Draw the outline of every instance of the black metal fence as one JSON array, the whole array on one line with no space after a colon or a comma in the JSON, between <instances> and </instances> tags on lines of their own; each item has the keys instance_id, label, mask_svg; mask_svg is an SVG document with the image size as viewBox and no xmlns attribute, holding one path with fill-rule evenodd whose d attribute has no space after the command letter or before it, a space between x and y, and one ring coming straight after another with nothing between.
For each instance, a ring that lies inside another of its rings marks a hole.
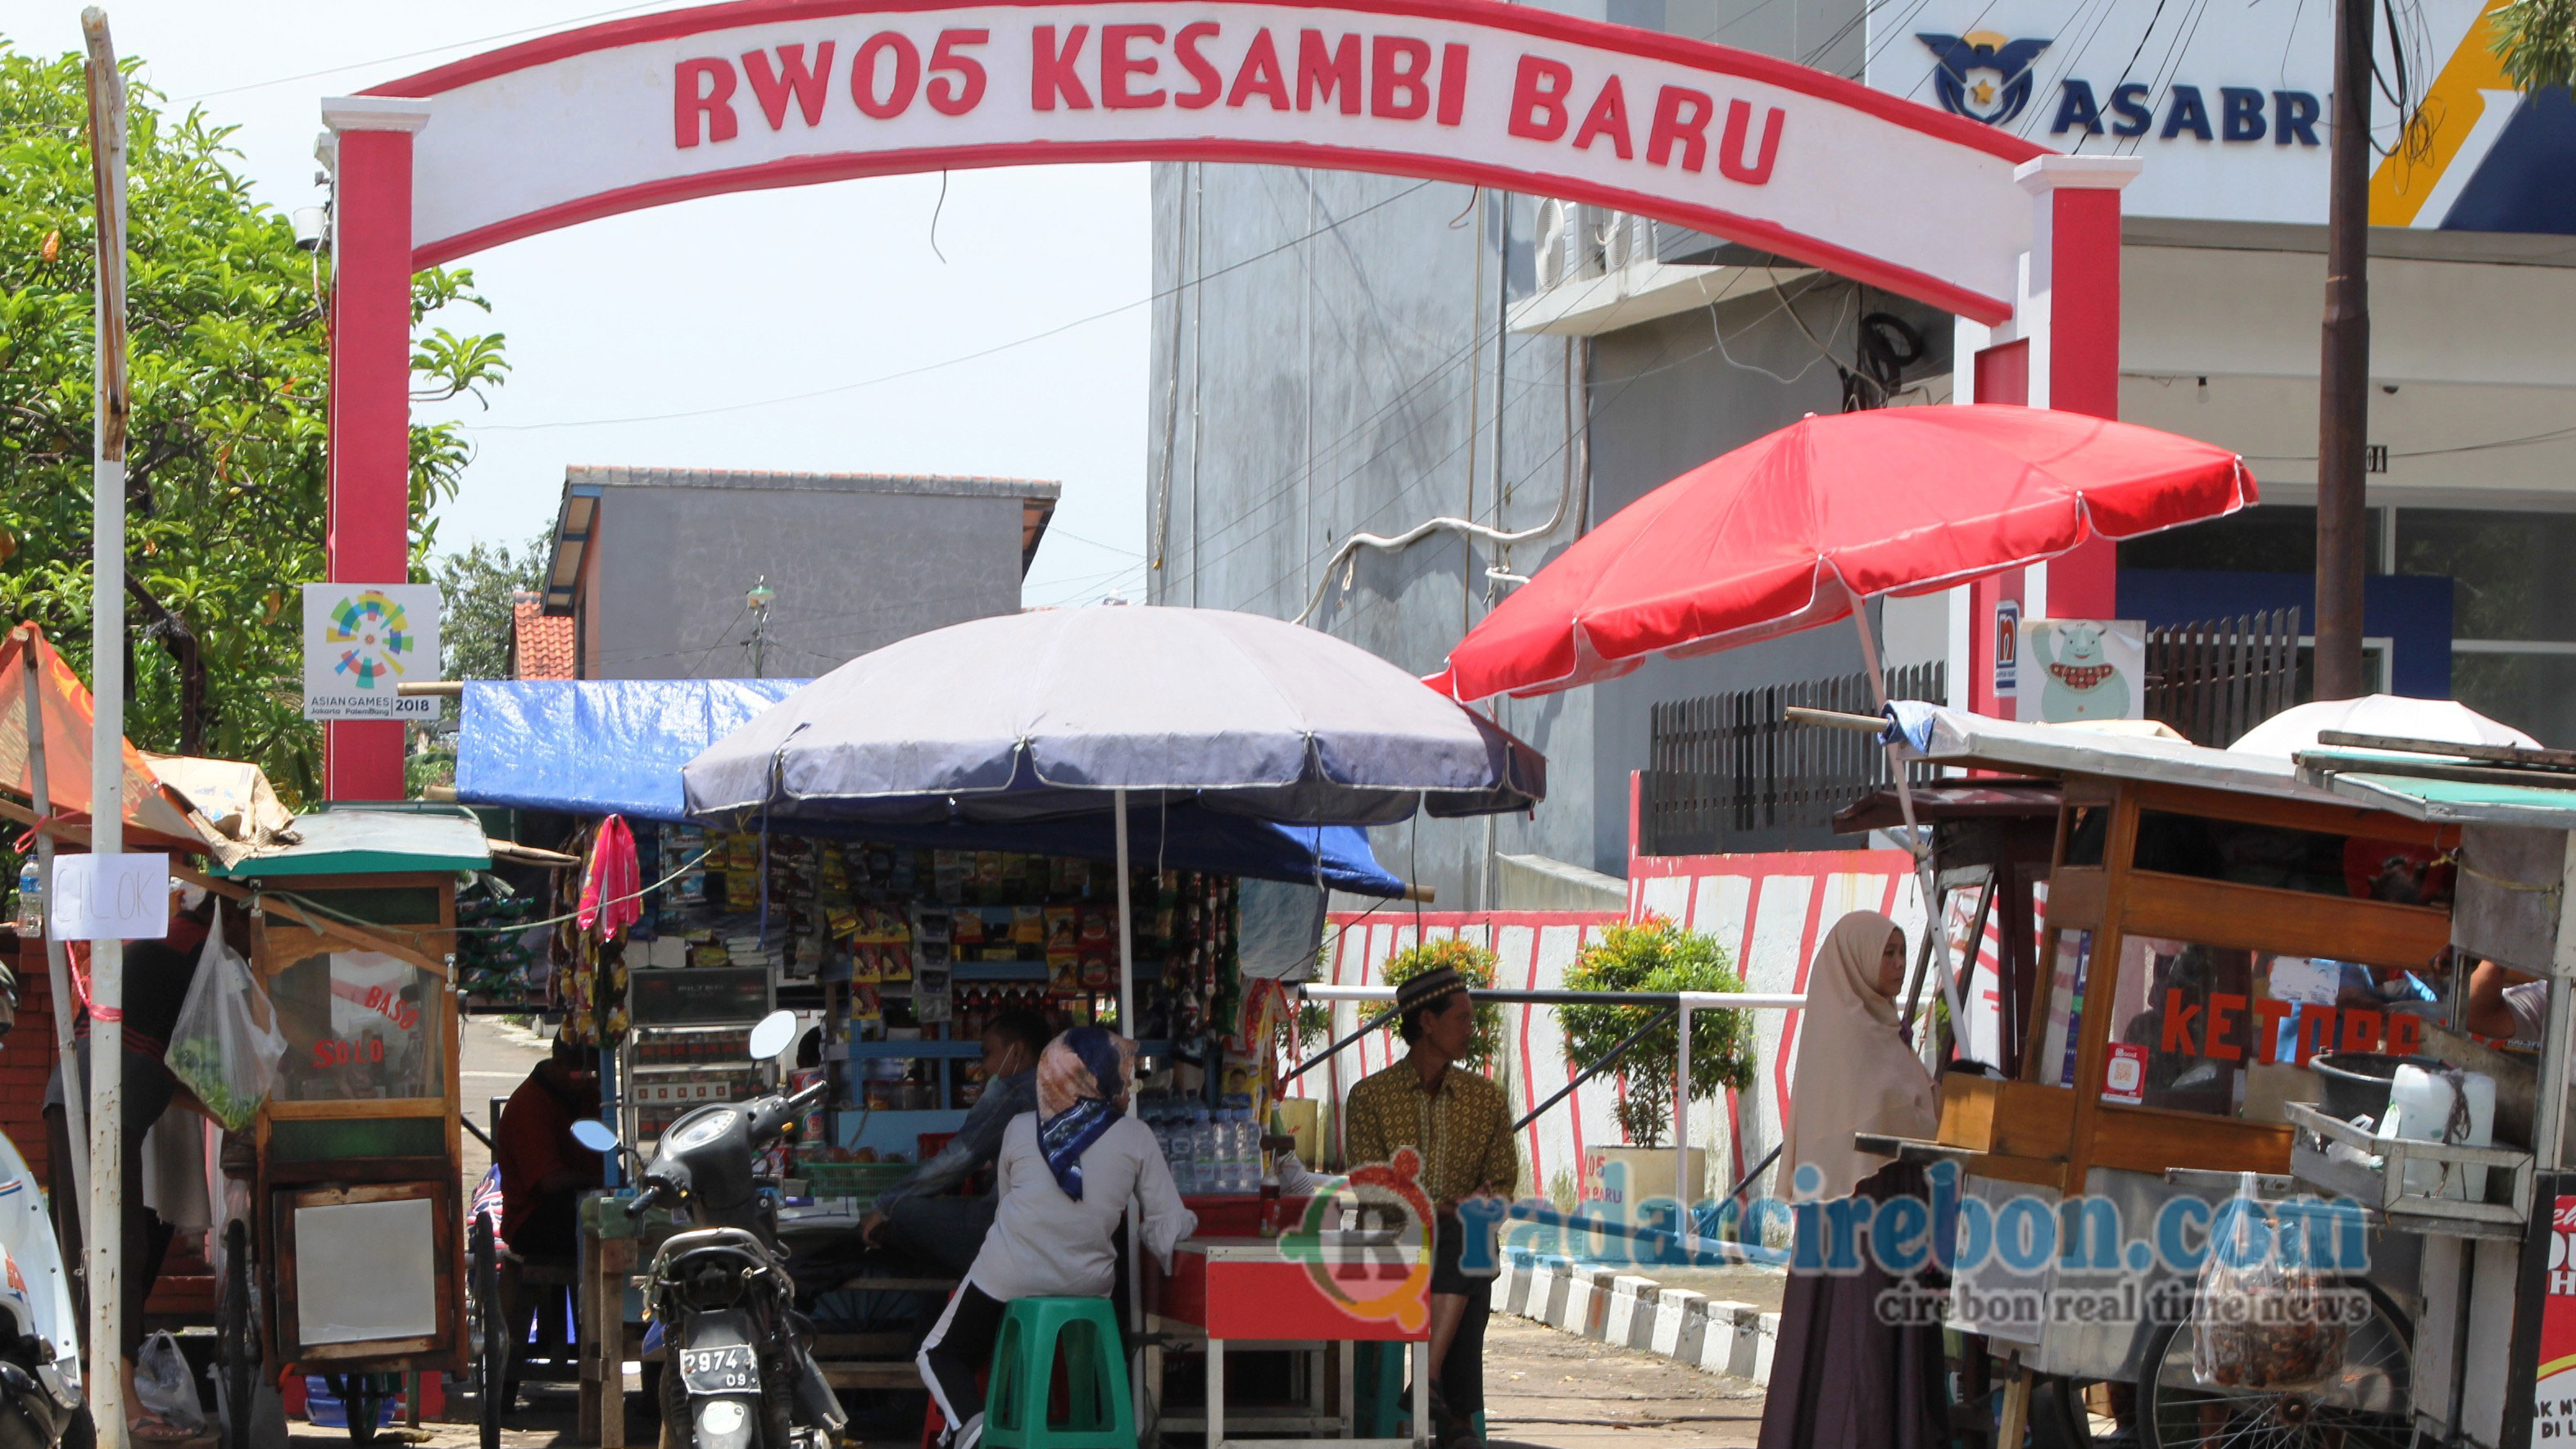
<instances>
[{"instance_id":1,"label":"black metal fence","mask_svg":"<svg viewBox=\"0 0 2576 1449\"><path fill-rule=\"evenodd\" d=\"M2224 748L2264 719L2297 702L2300 669L2301 611L2294 608L2221 619L2198 621L2148 631L2144 648L2145 712L2199 744Z\"/></svg>"},{"instance_id":2,"label":"black metal fence","mask_svg":"<svg viewBox=\"0 0 2576 1449\"><path fill-rule=\"evenodd\" d=\"M1787 724L1783 713L1791 705L1869 715L1877 709L1866 674L1755 688L1655 705L1650 716L1650 762L1640 781L1639 850L1644 854L1673 855L1789 848L1831 848L1830 817L1889 779L1885 751L1872 737L1857 732ZM1946 665L1935 662L1889 671L1889 697L1937 702L1945 697ZM1932 767L1917 765L1915 779L1929 781Z\"/></svg>"}]
</instances>

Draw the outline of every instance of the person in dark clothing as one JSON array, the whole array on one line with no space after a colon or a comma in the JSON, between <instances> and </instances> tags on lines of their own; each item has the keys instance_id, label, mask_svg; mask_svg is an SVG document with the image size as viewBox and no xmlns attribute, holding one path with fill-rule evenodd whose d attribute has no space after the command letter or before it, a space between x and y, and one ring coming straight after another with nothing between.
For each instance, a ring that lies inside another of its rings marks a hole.
<instances>
[{"instance_id":1,"label":"person in dark clothing","mask_svg":"<svg viewBox=\"0 0 2576 1449\"><path fill-rule=\"evenodd\" d=\"M539 1062L506 1102L494 1139L494 1160L499 1173L503 1203L502 1238L517 1257L570 1261L577 1251L578 1206L581 1196L603 1182L602 1156L584 1147L570 1134L573 1123L600 1115L598 1077L586 1067L583 1048L559 1037L548 1059Z\"/></svg>"},{"instance_id":2,"label":"person in dark clothing","mask_svg":"<svg viewBox=\"0 0 2576 1449\"><path fill-rule=\"evenodd\" d=\"M156 1282L174 1230L144 1203L142 1189L145 1136L174 1104L203 1114L195 1098L170 1074L164 1059L214 919L213 897L199 893L195 902L175 910L165 939L129 941L123 947L120 1073L122 1204L121 1346L130 1437L145 1442L185 1440L189 1434L142 1409L131 1388L134 1363L144 1339L145 1305ZM73 1155L64 1100L65 1074L58 1068L49 1084L45 1112L55 1180L50 1191L56 1230L68 1263L86 1262L71 1166ZM91 1018L85 1004L75 1024L75 1068L79 1091L88 1092Z\"/></svg>"},{"instance_id":3,"label":"person in dark clothing","mask_svg":"<svg viewBox=\"0 0 2576 1449\"><path fill-rule=\"evenodd\" d=\"M1014 1117L1036 1110L1035 1068L1053 1033L1043 1017L1032 1010L998 1012L981 1036L985 1088L948 1145L900 1182L880 1194L860 1230L866 1243L928 1263L949 1275L962 1276L975 1259L994 1220L997 1199L992 1187L976 1198L957 1197L953 1190L975 1173L993 1167L1007 1126Z\"/></svg>"}]
</instances>

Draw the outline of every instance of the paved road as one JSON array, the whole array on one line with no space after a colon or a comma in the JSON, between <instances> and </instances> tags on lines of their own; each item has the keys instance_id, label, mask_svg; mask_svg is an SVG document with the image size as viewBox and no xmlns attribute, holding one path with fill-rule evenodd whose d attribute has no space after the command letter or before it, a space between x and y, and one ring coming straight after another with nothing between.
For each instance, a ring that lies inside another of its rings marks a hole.
<instances>
[{"instance_id":1,"label":"paved road","mask_svg":"<svg viewBox=\"0 0 2576 1449\"><path fill-rule=\"evenodd\" d=\"M1564 1449L1603 1449L1614 1444L1634 1449L1735 1449L1756 1444L1763 1404L1762 1390L1750 1381L1709 1374L1657 1356L1602 1345L1524 1319L1497 1316L1487 1331L1487 1418L1493 1443Z\"/></svg>"}]
</instances>

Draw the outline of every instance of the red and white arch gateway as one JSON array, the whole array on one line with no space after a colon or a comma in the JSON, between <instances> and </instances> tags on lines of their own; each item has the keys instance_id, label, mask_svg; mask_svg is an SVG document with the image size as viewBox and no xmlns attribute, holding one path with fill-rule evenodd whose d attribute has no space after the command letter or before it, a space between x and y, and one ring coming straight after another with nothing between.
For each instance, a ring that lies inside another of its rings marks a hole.
<instances>
[{"instance_id":1,"label":"red and white arch gateway","mask_svg":"<svg viewBox=\"0 0 2576 1449\"><path fill-rule=\"evenodd\" d=\"M907 172L1076 161L1199 160L1346 169L1483 185L1629 211L1743 242L1942 307L1966 318L1976 360L1960 391L2111 416L2116 410L2119 200L2134 160L2057 156L1997 130L1772 58L1488 0L1037 0L750 0L605 23L535 40L322 103L336 151L329 562L336 581L400 580L407 565L409 276L482 248L586 220L708 194ZM388 721L331 724L327 787L335 799L400 796L401 726ZM2056 564L2058 613L2109 611L2108 560Z\"/></svg>"}]
</instances>

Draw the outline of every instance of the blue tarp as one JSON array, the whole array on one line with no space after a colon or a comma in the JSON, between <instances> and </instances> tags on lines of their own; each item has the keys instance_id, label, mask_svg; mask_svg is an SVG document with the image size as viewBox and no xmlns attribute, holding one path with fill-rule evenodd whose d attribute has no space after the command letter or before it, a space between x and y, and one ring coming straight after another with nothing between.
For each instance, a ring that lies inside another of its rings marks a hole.
<instances>
[{"instance_id":1,"label":"blue tarp","mask_svg":"<svg viewBox=\"0 0 2576 1449\"><path fill-rule=\"evenodd\" d=\"M680 768L705 749L808 681L759 680L582 681L470 681L464 686L456 772L457 797L464 803L675 822L686 822Z\"/></svg>"},{"instance_id":2,"label":"blue tarp","mask_svg":"<svg viewBox=\"0 0 2576 1449\"><path fill-rule=\"evenodd\" d=\"M460 802L587 815L618 813L633 819L685 822L680 768L696 755L807 681L804 680L469 681L464 686L455 780ZM1355 827L1280 825L1179 804L1168 810L1139 804L1130 814L1131 862L1296 882L1316 880L1341 891L1388 897L1400 895L1404 884L1377 865L1363 830ZM1077 817L992 824L955 823L818 829L804 821L781 829L935 848L1013 851L1106 861L1114 858L1112 819L1106 809Z\"/></svg>"}]
</instances>

